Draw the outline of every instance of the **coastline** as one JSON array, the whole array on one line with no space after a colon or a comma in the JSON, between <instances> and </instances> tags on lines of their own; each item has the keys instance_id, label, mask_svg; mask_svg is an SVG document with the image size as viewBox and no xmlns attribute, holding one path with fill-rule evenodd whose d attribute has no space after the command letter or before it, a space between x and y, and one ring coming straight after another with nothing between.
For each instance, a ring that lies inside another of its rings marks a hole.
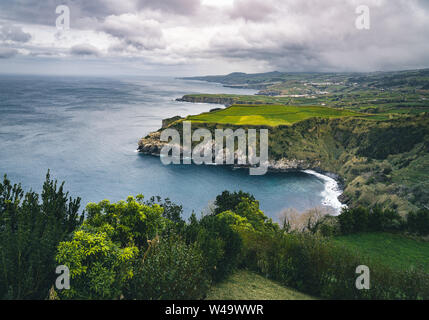
<instances>
[{"instance_id":1,"label":"coastline","mask_svg":"<svg viewBox=\"0 0 429 320\"><path fill-rule=\"evenodd\" d=\"M324 181L325 186L325 190L320 194L326 199L322 203L323 205L328 206L334 208L336 212L336 216L340 214L342 209L347 207L347 205L342 203L339 199L343 192L340 183L335 179L327 175L311 170L304 170L305 173L316 176L318 178Z\"/></svg>"},{"instance_id":2,"label":"coastline","mask_svg":"<svg viewBox=\"0 0 429 320\"><path fill-rule=\"evenodd\" d=\"M322 201L321 205L332 208L335 213L330 214L337 217L341 212L342 208L346 208L348 206L341 202L339 198L343 193L343 182L340 176L334 173L328 172L321 170L319 166L312 166L304 161L300 160L292 160L282 159L278 161L269 160L268 172L279 173L283 173L302 172L314 176L324 182L324 190L320 193L324 200ZM160 152L162 146L158 140L159 144L155 146L151 145L148 149L144 150L144 146L140 145L136 152L155 157L161 157ZM236 169L245 169L250 167L250 165L232 165L222 164L220 165L213 163L203 165L215 165L229 167L231 170Z\"/></svg>"}]
</instances>

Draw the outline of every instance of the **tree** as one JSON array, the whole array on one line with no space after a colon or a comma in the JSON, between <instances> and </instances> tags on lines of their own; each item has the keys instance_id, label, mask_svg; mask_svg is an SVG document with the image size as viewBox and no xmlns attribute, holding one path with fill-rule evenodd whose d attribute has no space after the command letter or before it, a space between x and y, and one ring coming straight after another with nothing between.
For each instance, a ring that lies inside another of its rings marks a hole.
<instances>
[{"instance_id":1,"label":"tree","mask_svg":"<svg viewBox=\"0 0 429 320\"><path fill-rule=\"evenodd\" d=\"M70 299L119 299L122 293L123 287L126 281L133 276L133 263L139 251L135 246L121 248L110 239L109 234L113 234L113 229L109 226L103 231L97 230L84 226L82 230L76 231L70 241L61 242L58 247L58 253L56 257L58 264L67 266L70 271L70 289L57 291L61 298Z\"/></svg>"},{"instance_id":2,"label":"tree","mask_svg":"<svg viewBox=\"0 0 429 320\"><path fill-rule=\"evenodd\" d=\"M240 216L246 218L256 231L261 232L269 232L276 231L280 230L279 225L274 223L273 223L272 219L268 218L262 211L259 207L259 202L250 198L243 198L236 206L234 212Z\"/></svg>"},{"instance_id":3,"label":"tree","mask_svg":"<svg viewBox=\"0 0 429 320\"><path fill-rule=\"evenodd\" d=\"M214 204L215 204L216 208L214 213L217 214L221 213L228 210L235 211L236 206L242 202L243 198L248 199L251 201L256 201L253 195L246 193L242 191L232 193L228 191L223 191L222 194L217 196Z\"/></svg>"},{"instance_id":4,"label":"tree","mask_svg":"<svg viewBox=\"0 0 429 320\"><path fill-rule=\"evenodd\" d=\"M415 233L424 236L429 235L429 209L421 209L416 212L410 212L407 217L407 221L408 229L411 233Z\"/></svg>"},{"instance_id":5,"label":"tree","mask_svg":"<svg viewBox=\"0 0 429 320\"><path fill-rule=\"evenodd\" d=\"M139 248L145 248L147 245L147 241L162 233L166 229L168 224L174 223L163 217L164 209L158 204L148 205L143 202L143 196L139 194L136 198L129 196L126 201L120 201L116 203L110 203L107 199L97 203L91 203L87 205L87 217L86 224L97 228L101 228L105 225L109 225L113 228L112 241L117 242L123 247L131 243L135 244Z\"/></svg>"},{"instance_id":6,"label":"tree","mask_svg":"<svg viewBox=\"0 0 429 320\"><path fill-rule=\"evenodd\" d=\"M130 299L155 300L178 299L194 300L203 298L208 289L209 283L209 276L205 270L203 253L199 247L195 244L187 244L178 236L170 235L170 238L164 238L156 239L152 242L150 247L143 257L138 259L134 272L134 276L128 280L125 292L125 298Z\"/></svg>"},{"instance_id":7,"label":"tree","mask_svg":"<svg viewBox=\"0 0 429 320\"><path fill-rule=\"evenodd\" d=\"M229 223L228 219L226 219L221 214L216 216L206 216L195 224L191 225L192 232L189 234L196 235L195 244L202 250L205 260L206 269L214 281L219 281L224 279L231 274L238 264L242 246L242 241L237 231Z\"/></svg>"},{"instance_id":8,"label":"tree","mask_svg":"<svg viewBox=\"0 0 429 320\"><path fill-rule=\"evenodd\" d=\"M21 185L13 184L5 176L0 186L0 271L0 298L13 299L43 299L47 297L50 287L54 284L56 276L55 271L57 265L55 259L57 245L76 229L83 222L83 213L79 215L80 198L73 199L64 192L64 181L58 188L57 181L50 180L50 174L48 170L41 197L41 202L38 194L32 191L24 194Z\"/></svg>"}]
</instances>

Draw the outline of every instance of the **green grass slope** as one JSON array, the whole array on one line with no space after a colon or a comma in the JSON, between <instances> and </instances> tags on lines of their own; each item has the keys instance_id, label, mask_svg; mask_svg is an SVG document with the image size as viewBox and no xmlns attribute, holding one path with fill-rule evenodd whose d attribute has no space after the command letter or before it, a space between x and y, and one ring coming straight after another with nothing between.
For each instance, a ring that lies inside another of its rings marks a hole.
<instances>
[{"instance_id":1,"label":"green grass slope","mask_svg":"<svg viewBox=\"0 0 429 320\"><path fill-rule=\"evenodd\" d=\"M359 252L373 260L377 260L393 268L400 270L407 270L411 268L422 267L429 273L429 242L422 241L395 234L383 233L365 233L363 234L356 234L338 237L334 239L335 243L350 248Z\"/></svg>"},{"instance_id":2,"label":"green grass slope","mask_svg":"<svg viewBox=\"0 0 429 320\"><path fill-rule=\"evenodd\" d=\"M211 123L242 125L257 125L268 126L291 125L300 121L315 117L322 118L339 118L348 117L365 116L365 114L345 110L316 106L308 106L304 107L279 105L234 105L225 109L188 117L187 120L198 122Z\"/></svg>"},{"instance_id":3,"label":"green grass slope","mask_svg":"<svg viewBox=\"0 0 429 320\"><path fill-rule=\"evenodd\" d=\"M213 287L209 292L206 298L208 300L310 300L314 298L283 286L252 272L240 270L225 281Z\"/></svg>"}]
</instances>

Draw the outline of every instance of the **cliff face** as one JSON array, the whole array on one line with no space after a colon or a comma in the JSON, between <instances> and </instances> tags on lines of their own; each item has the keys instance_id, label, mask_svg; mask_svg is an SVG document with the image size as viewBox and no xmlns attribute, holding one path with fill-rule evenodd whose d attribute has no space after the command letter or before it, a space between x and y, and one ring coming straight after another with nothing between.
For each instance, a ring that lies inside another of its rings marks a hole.
<instances>
[{"instance_id":1,"label":"cliff face","mask_svg":"<svg viewBox=\"0 0 429 320\"><path fill-rule=\"evenodd\" d=\"M416 117L406 117L384 121L367 120L354 118L346 119L309 119L292 125L269 128L269 169L273 171L292 171L309 169L324 173L331 172L340 176L345 188L341 200L351 206L361 205L368 206L378 205L395 208L403 214L429 203L429 153L429 115L424 114ZM161 132L155 132L140 140L139 152L158 156L164 143L159 141ZM214 129L225 127L218 124L194 123L192 129L203 127L214 133ZM181 120L169 124L181 133Z\"/></svg>"},{"instance_id":2,"label":"cliff face","mask_svg":"<svg viewBox=\"0 0 429 320\"><path fill-rule=\"evenodd\" d=\"M233 104L237 102L236 98L225 97L221 97L213 95L214 96L207 95L203 96L195 95L186 95L181 98L176 99L176 101L198 103L199 103L222 104L228 106Z\"/></svg>"},{"instance_id":3,"label":"cliff face","mask_svg":"<svg viewBox=\"0 0 429 320\"><path fill-rule=\"evenodd\" d=\"M142 153L150 155L159 156L162 148L166 143L165 142L161 142L160 139L161 134L158 130L158 132L154 132L149 134L149 135L144 138L140 139L138 143L138 151Z\"/></svg>"}]
</instances>

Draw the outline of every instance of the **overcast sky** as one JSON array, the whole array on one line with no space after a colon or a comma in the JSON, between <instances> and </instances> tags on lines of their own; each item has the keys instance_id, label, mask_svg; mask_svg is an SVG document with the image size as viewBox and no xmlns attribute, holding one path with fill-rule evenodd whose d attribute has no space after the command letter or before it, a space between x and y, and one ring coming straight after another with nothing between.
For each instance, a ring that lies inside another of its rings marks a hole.
<instances>
[{"instance_id":1,"label":"overcast sky","mask_svg":"<svg viewBox=\"0 0 429 320\"><path fill-rule=\"evenodd\" d=\"M0 73L92 74L97 75L121 74L160 75L191 75L222 74L237 71L247 72L286 71L369 71L429 68L429 0L42 0L0 0ZM70 30L61 30L56 27L56 7L63 4L70 8ZM356 7L366 5L370 10L370 30L356 29Z\"/></svg>"}]
</instances>

